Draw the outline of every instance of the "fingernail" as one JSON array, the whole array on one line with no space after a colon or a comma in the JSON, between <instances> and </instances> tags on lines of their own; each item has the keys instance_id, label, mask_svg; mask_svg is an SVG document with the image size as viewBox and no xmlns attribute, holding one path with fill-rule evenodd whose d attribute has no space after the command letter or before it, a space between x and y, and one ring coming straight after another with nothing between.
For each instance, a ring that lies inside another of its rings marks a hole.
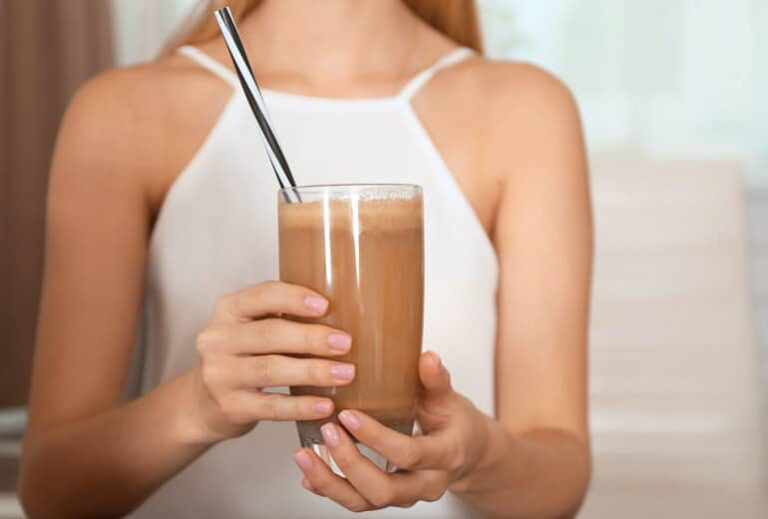
<instances>
[{"instance_id":1,"label":"fingernail","mask_svg":"<svg viewBox=\"0 0 768 519\"><path fill-rule=\"evenodd\" d=\"M294 455L294 459L296 463L302 471L307 472L311 471L314 467L314 463L311 457L304 451L299 451Z\"/></svg>"},{"instance_id":2,"label":"fingernail","mask_svg":"<svg viewBox=\"0 0 768 519\"><path fill-rule=\"evenodd\" d=\"M328 307L328 302L324 297L313 295L309 295L304 300L304 304L307 309L319 315L324 314Z\"/></svg>"},{"instance_id":3,"label":"fingernail","mask_svg":"<svg viewBox=\"0 0 768 519\"><path fill-rule=\"evenodd\" d=\"M356 415L349 411L345 410L338 414L340 420L348 430L353 431L360 429L360 422Z\"/></svg>"},{"instance_id":4,"label":"fingernail","mask_svg":"<svg viewBox=\"0 0 768 519\"><path fill-rule=\"evenodd\" d=\"M344 351L345 352L350 350L352 342L352 338L348 335L344 333L340 333L334 332L329 335L327 341L330 348L340 351Z\"/></svg>"},{"instance_id":5,"label":"fingernail","mask_svg":"<svg viewBox=\"0 0 768 519\"><path fill-rule=\"evenodd\" d=\"M432 351L431 353L433 356L438 367L440 367L442 366L442 362L441 358L436 352Z\"/></svg>"},{"instance_id":6,"label":"fingernail","mask_svg":"<svg viewBox=\"0 0 768 519\"><path fill-rule=\"evenodd\" d=\"M326 423L321 428L321 432L325 442L326 446L334 447L340 444L340 437L335 425L331 423Z\"/></svg>"},{"instance_id":7,"label":"fingernail","mask_svg":"<svg viewBox=\"0 0 768 519\"><path fill-rule=\"evenodd\" d=\"M319 414L324 416L330 414L333 409L333 403L329 400L320 400L313 404L314 410Z\"/></svg>"},{"instance_id":8,"label":"fingernail","mask_svg":"<svg viewBox=\"0 0 768 519\"><path fill-rule=\"evenodd\" d=\"M335 364L330 367L330 372L334 379L345 381L349 381L353 379L355 375L355 366L351 364Z\"/></svg>"}]
</instances>

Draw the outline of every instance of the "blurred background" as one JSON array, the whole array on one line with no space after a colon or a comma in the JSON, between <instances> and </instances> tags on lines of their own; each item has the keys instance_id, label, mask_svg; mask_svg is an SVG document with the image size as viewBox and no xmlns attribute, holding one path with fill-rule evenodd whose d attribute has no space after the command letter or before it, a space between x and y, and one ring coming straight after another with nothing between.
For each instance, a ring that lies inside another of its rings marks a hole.
<instances>
[{"instance_id":1,"label":"blurred background","mask_svg":"<svg viewBox=\"0 0 768 519\"><path fill-rule=\"evenodd\" d=\"M761 0L479 0L488 56L531 61L559 75L572 89L581 107L590 154L597 237L591 332L590 388L594 459L593 484L581 517L766 517L766 406L768 387L768 151L768 2ZM59 119L73 90L88 77L108 67L129 65L151 59L188 13L195 0L0 0L0 262L0 478L0 517L21 517L13 492L30 365L43 250L44 200L51 152Z\"/></svg>"}]
</instances>

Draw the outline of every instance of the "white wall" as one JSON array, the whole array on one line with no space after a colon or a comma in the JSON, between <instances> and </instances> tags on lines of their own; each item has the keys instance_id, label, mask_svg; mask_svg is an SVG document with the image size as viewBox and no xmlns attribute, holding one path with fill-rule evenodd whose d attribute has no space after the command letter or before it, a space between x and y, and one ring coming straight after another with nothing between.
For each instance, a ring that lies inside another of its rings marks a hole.
<instances>
[{"instance_id":1,"label":"white wall","mask_svg":"<svg viewBox=\"0 0 768 519\"><path fill-rule=\"evenodd\" d=\"M155 57L165 42L183 19L185 14L195 2L195 0L111 0L113 8L116 55L116 62L120 65L127 65L147 61Z\"/></svg>"}]
</instances>

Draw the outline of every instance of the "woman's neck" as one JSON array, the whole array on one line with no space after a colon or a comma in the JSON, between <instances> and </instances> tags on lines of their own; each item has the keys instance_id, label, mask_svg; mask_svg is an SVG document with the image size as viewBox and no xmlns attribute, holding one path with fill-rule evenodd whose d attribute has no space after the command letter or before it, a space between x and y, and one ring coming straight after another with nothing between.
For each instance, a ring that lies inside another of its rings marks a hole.
<instances>
[{"instance_id":1,"label":"woman's neck","mask_svg":"<svg viewBox=\"0 0 768 519\"><path fill-rule=\"evenodd\" d=\"M254 68L279 82L288 82L300 87L334 88L340 84L396 83L428 62L433 56L425 56L421 49L439 55L448 44L407 8L401 0L265 0L263 4L245 19L240 26L245 45L254 62Z\"/></svg>"}]
</instances>

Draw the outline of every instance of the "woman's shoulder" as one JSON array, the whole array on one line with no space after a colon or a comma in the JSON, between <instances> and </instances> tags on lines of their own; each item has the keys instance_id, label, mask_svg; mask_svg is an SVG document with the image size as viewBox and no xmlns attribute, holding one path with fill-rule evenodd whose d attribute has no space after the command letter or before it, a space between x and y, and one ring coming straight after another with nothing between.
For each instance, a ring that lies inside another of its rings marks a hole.
<instances>
[{"instance_id":1,"label":"woman's shoulder","mask_svg":"<svg viewBox=\"0 0 768 519\"><path fill-rule=\"evenodd\" d=\"M125 122L130 122L133 129L142 129L143 124L153 127L165 124L171 124L184 114L182 107L184 102L203 93L198 91L206 85L202 74L183 64L177 55L154 62L126 67L109 69L84 82L72 97L66 116L72 124L85 124L97 122L100 127L126 130Z\"/></svg>"},{"instance_id":2,"label":"woman's shoulder","mask_svg":"<svg viewBox=\"0 0 768 519\"><path fill-rule=\"evenodd\" d=\"M546 142L555 143L562 139L581 138L581 124L576 101L571 91L561 79L539 66L526 62L489 59L481 56L476 56L447 71L444 80L444 91L450 100L461 99L466 118L476 118L479 136L485 154L508 161L515 160L510 153L518 150L521 157L526 150L546 149Z\"/></svg>"},{"instance_id":3,"label":"woman's shoulder","mask_svg":"<svg viewBox=\"0 0 768 519\"><path fill-rule=\"evenodd\" d=\"M205 124L206 116L218 114L231 94L231 87L180 55L172 55L154 62L127 67L110 69L86 81L76 92L71 101L64 121L82 131L95 130L106 138L120 137L113 143L133 147L138 144L150 145L154 142L165 146L171 138L184 138L191 128ZM186 129L180 134L174 131L180 129Z\"/></svg>"},{"instance_id":4,"label":"woman's shoulder","mask_svg":"<svg viewBox=\"0 0 768 519\"><path fill-rule=\"evenodd\" d=\"M570 90L562 80L552 73L539 66L524 61L497 60L475 55L454 69L451 79L455 88L463 90L462 94L478 109L495 114L496 119L503 120L504 109L514 110L515 115L532 116L554 115L558 112L568 112L576 109L576 103ZM516 117L506 122L525 122L525 118Z\"/></svg>"},{"instance_id":5,"label":"woman's shoulder","mask_svg":"<svg viewBox=\"0 0 768 519\"><path fill-rule=\"evenodd\" d=\"M103 72L82 84L70 101L60 129L59 146L67 145L67 155L80 157L83 164L96 163L116 175L122 172L145 184L150 195L162 196L165 188L181 170L203 140L231 94L231 87L180 55L172 55L150 63L111 69Z\"/></svg>"}]
</instances>

